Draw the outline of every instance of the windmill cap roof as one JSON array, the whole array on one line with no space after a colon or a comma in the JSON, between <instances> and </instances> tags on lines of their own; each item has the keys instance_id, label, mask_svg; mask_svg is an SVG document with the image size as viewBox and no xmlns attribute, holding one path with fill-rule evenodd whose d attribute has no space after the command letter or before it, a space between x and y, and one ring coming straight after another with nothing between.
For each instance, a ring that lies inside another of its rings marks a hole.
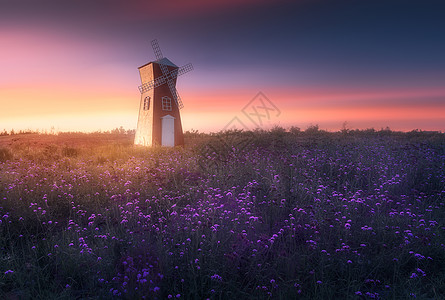
<instances>
[{"instance_id":1,"label":"windmill cap roof","mask_svg":"<svg viewBox=\"0 0 445 300\"><path fill-rule=\"evenodd\" d=\"M162 59L151 62L148 63L143 65L144 66L139 67L139 69L148 65L151 63L154 63L161 64L174 67L179 67L176 65L167 58L165 57L162 58Z\"/></svg>"}]
</instances>

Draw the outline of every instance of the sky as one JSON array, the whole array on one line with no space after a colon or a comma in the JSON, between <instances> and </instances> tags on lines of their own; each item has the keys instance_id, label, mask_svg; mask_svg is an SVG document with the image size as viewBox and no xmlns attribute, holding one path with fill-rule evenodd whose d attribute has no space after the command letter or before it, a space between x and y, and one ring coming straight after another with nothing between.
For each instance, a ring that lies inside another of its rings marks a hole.
<instances>
[{"instance_id":1,"label":"sky","mask_svg":"<svg viewBox=\"0 0 445 300\"><path fill-rule=\"evenodd\" d=\"M140 82L138 67L156 59L150 41L157 39L164 55L179 66L192 62L194 70L178 78L177 88L185 107L181 111L183 130L218 131L236 125L247 129L296 126L302 129L318 124L321 129L336 131L345 126L350 129L383 128L406 131L415 129L445 131L445 2L441 0L293 0L164 0L75 0L0 0L0 130L26 130L85 131L108 130L122 126L127 129L136 129L140 97L138 89Z\"/></svg>"}]
</instances>

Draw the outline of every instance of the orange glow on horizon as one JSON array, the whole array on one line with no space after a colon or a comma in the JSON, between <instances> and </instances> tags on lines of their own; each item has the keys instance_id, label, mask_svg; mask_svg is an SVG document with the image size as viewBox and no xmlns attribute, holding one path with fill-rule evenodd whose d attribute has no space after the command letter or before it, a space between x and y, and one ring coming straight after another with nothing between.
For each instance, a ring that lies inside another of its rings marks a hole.
<instances>
[{"instance_id":1,"label":"orange glow on horizon","mask_svg":"<svg viewBox=\"0 0 445 300\"><path fill-rule=\"evenodd\" d=\"M10 109L0 111L0 130L41 129L49 130L52 126L61 131L85 131L108 130L122 126L128 129L135 128L139 106L139 92L129 89L120 91L96 89L78 90L62 86L55 88L42 86L26 89L0 89L0 99L11 99ZM322 129L339 130L343 122L347 121L352 128L381 128L392 125L397 121L402 121L405 125L399 127L393 126L396 130L412 130L423 126L425 130L440 130L445 120L445 105L438 106L417 104L401 106L390 102L378 105L371 101L355 106L354 102L389 96L400 100L409 93L392 91L385 94L360 93L356 94L319 94L308 92L302 93L282 91L278 93L265 94L280 110L281 114L278 118L270 119L265 127L276 125L287 127L297 126L303 129L312 124L319 124ZM249 90L219 91L203 93L186 90L181 94L186 106L182 113L182 120L184 131L193 129L205 132L222 130L234 117L238 117L252 130L255 126L242 114L242 109L256 94ZM440 91L428 93L428 96L440 95ZM339 99L347 99L347 103L336 103ZM412 120L412 127L406 125L409 120ZM421 97L422 90L416 93ZM295 93L302 96L294 97Z\"/></svg>"}]
</instances>

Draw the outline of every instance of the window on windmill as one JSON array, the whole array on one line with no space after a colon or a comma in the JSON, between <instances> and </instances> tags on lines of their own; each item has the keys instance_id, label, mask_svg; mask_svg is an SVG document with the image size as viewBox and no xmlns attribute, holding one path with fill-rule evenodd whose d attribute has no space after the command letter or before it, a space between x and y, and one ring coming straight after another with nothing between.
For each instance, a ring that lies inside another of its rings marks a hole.
<instances>
[{"instance_id":1,"label":"window on windmill","mask_svg":"<svg viewBox=\"0 0 445 300\"><path fill-rule=\"evenodd\" d=\"M149 110L150 98L149 96L148 96L144 98L144 110Z\"/></svg>"},{"instance_id":2,"label":"window on windmill","mask_svg":"<svg viewBox=\"0 0 445 300\"><path fill-rule=\"evenodd\" d=\"M172 111L172 107L171 98L166 96L162 97L162 109L168 111Z\"/></svg>"}]
</instances>

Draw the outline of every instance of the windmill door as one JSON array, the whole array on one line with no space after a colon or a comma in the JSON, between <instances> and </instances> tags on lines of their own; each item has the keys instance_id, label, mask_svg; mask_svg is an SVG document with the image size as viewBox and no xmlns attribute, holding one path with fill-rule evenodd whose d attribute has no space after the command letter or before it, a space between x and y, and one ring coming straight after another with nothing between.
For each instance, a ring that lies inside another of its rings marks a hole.
<instances>
[{"instance_id":1,"label":"windmill door","mask_svg":"<svg viewBox=\"0 0 445 300\"><path fill-rule=\"evenodd\" d=\"M162 146L174 146L175 144L175 140L174 123L175 119L174 117L170 115L165 115L167 116L162 117Z\"/></svg>"}]
</instances>

